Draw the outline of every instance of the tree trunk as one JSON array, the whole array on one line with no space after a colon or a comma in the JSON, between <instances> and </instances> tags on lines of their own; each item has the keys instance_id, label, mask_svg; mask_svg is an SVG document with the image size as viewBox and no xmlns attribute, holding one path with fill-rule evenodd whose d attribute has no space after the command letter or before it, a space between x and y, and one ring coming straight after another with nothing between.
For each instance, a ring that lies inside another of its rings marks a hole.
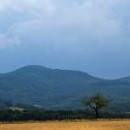
<instances>
[{"instance_id":1,"label":"tree trunk","mask_svg":"<svg viewBox=\"0 0 130 130\"><path fill-rule=\"evenodd\" d=\"M98 119L99 117L99 112L96 108L95 110L95 119Z\"/></svg>"}]
</instances>

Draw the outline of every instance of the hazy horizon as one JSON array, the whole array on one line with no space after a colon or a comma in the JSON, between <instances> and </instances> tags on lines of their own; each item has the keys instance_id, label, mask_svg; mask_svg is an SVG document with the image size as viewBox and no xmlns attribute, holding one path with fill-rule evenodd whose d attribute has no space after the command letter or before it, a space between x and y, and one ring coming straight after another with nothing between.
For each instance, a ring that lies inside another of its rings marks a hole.
<instances>
[{"instance_id":1,"label":"hazy horizon","mask_svg":"<svg viewBox=\"0 0 130 130\"><path fill-rule=\"evenodd\" d=\"M128 0L87 0L73 0L71 1L67 0L65 1L59 0L0 0L0 73L12 71L21 67L28 65L40 65L45 66L51 68L71 70L79 70L90 74L97 77L108 79L113 79L128 76L130 76L130 19L130 1Z\"/></svg>"}]
</instances>

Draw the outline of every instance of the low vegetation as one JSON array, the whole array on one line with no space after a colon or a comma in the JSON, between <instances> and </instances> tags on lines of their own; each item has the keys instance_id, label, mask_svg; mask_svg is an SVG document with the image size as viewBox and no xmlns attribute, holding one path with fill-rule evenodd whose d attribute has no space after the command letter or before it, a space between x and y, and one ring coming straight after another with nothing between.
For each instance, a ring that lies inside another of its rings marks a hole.
<instances>
[{"instance_id":1,"label":"low vegetation","mask_svg":"<svg viewBox=\"0 0 130 130\"><path fill-rule=\"evenodd\" d=\"M99 118L99 114L100 116L100 118L108 119L123 118L130 118L130 114L129 112L125 113L123 112L119 112L107 111L107 109L103 109L103 108L108 107L108 103L107 98L106 98L100 93L96 93L95 95L91 96L88 98L86 100L86 97L83 101L84 104L87 109L65 110L59 110L57 109L53 110L45 109L33 106L29 106L21 104L13 104L10 102L3 103L0 108L0 121L5 121L3 122L12 121L31 121L29 120L36 121L51 121L60 120L58 121L65 120L75 120L92 119Z\"/></svg>"},{"instance_id":2,"label":"low vegetation","mask_svg":"<svg viewBox=\"0 0 130 130\"><path fill-rule=\"evenodd\" d=\"M18 109L6 110L0 110L0 121L5 122L24 121L52 121L59 120L57 121L66 120L77 120L91 119L95 119L95 113L91 112L93 111L79 110L51 110L37 109L33 109L23 110L16 108ZM128 118L128 119L130 118L130 114L128 113L113 113L103 112L99 114L101 115L100 116L105 119L115 119L120 118L124 119Z\"/></svg>"}]
</instances>

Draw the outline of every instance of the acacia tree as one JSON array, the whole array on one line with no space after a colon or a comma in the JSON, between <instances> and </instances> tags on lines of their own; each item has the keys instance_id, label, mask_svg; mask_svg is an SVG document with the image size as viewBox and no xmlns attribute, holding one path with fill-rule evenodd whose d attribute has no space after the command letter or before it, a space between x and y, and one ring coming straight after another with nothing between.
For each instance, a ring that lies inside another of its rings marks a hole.
<instances>
[{"instance_id":1,"label":"acacia tree","mask_svg":"<svg viewBox=\"0 0 130 130\"><path fill-rule=\"evenodd\" d=\"M108 106L108 100L103 96L104 95L100 93L96 93L95 95L89 98L85 98L83 101L83 104L87 107L88 107L93 110L94 110L95 114L95 118L98 119L99 117L99 113L101 109Z\"/></svg>"}]
</instances>

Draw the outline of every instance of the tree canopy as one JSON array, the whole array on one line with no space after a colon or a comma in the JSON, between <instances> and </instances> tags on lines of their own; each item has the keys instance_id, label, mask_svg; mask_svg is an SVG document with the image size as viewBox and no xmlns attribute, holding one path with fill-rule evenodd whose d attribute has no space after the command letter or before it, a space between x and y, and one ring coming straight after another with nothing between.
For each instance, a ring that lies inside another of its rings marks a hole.
<instances>
[{"instance_id":1,"label":"tree canopy","mask_svg":"<svg viewBox=\"0 0 130 130\"><path fill-rule=\"evenodd\" d=\"M108 106L108 101L104 96L104 95L100 93L96 93L96 94L89 98L85 98L83 101L83 104L87 107L88 107L93 110L94 110L95 114L95 117L96 119L99 118L99 111L103 108Z\"/></svg>"}]
</instances>

